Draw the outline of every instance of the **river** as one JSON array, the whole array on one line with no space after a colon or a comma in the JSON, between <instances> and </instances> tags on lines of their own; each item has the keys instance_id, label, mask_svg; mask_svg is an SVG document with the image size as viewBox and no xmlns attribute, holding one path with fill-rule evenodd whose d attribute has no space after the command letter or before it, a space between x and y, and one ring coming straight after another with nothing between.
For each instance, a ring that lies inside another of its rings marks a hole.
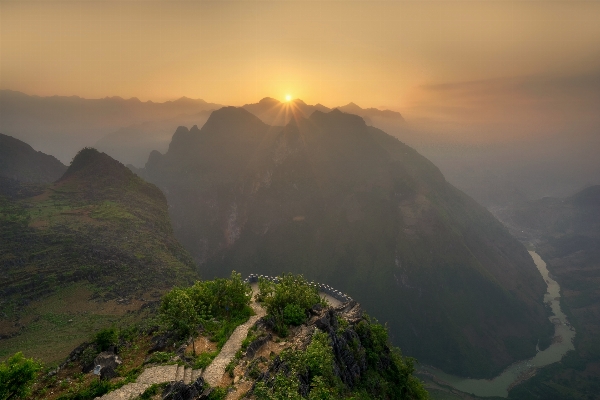
<instances>
[{"instance_id":1,"label":"river","mask_svg":"<svg viewBox=\"0 0 600 400\"><path fill-rule=\"evenodd\" d=\"M548 286L543 302L551 304L552 314L548 319L555 324L555 335L552 343L547 349L540 351L532 358L514 363L496 377L492 379L472 379L451 375L432 367L424 366L421 370L429 375L433 375L436 381L453 387L463 392L483 397L489 396L506 397L511 386L517 382L525 380L533 375L538 368L557 362L570 350L574 350L573 341L575 330L569 323L566 316L560 308L560 285L550 277L545 263L537 253L530 251L533 260Z\"/></svg>"}]
</instances>

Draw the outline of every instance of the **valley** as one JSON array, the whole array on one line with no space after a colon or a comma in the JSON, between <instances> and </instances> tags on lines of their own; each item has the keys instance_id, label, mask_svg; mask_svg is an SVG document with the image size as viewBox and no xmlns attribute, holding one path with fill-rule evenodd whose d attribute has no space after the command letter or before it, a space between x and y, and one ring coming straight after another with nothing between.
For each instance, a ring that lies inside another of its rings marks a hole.
<instances>
[{"instance_id":1,"label":"valley","mask_svg":"<svg viewBox=\"0 0 600 400\"><path fill-rule=\"evenodd\" d=\"M424 366L418 371L434 381L436 385L449 386L462 392L481 397L498 397L507 398L510 390L534 376L539 369L551 364L559 362L568 352L574 350L573 342L576 332L561 309L561 303L560 286L550 275L545 263L537 253L529 251L537 267L548 286L547 292L544 298L544 303L550 306L552 313L549 318L555 327L554 336L550 345L545 350L539 350L533 358L516 362L497 376L491 379L471 379L447 374L437 369Z\"/></svg>"},{"instance_id":2,"label":"valley","mask_svg":"<svg viewBox=\"0 0 600 400\"><path fill-rule=\"evenodd\" d=\"M275 275L287 271L301 272L309 279L327 283L350 294L371 310L376 317L389 323L393 341L409 354L451 372L484 378L493 376L515 361L535 355L536 343L547 348L552 330L543 305L544 283L528 253L489 212L447 182L435 166L411 148L376 128L367 126L362 118L336 110L328 112L314 111L308 118L292 113L293 117L285 127L269 126L243 108L226 107L212 113L203 127L178 128L165 155L154 151L139 174L162 189L168 198L175 234L199 264L204 277L222 276L232 269L241 272Z\"/></svg>"},{"instance_id":3,"label":"valley","mask_svg":"<svg viewBox=\"0 0 600 400\"><path fill-rule=\"evenodd\" d=\"M50 184L39 168L22 177L10 172L2 177L2 212L6 267L13 264L1 289L9 296L2 304L0 356L5 357L22 348L51 364L63 358L66 351L102 327L136 323L146 319L162 293L176 282L189 282L197 276L219 277L234 269L243 273L276 274L291 270L342 289L372 309L375 316L389 323L391 340L426 365L420 371L435 396L455 387L459 396L475 395L519 398L573 348L573 333L559 307L558 287L535 252L531 263L525 249L482 207L448 183L438 169L416 151L350 113L313 110L308 118L291 107L286 126L270 126L242 108L226 107L211 113L202 128L178 127L165 154L153 150L144 168L126 167L94 149L83 149L56 182ZM548 229L594 230L593 220L576 217L572 227L555 212L507 208L495 211L518 239L532 242L547 255ZM20 159L31 165L50 161L58 171L61 165L16 142L5 139L24 152ZM83 257L92 261L71 270L58 268L56 260L69 260L66 265L75 265L91 242L94 254ZM539 297L548 283L555 293L544 298L556 317L548 318ZM169 236L171 231L193 256L197 266ZM555 210L562 203L546 199L541 204ZM131 275L136 264L153 272ZM18 247L25 240L46 250ZM153 187L130 171L160 187L166 198ZM588 204L583 194L574 204ZM399 314L393 303L406 304ZM167 253L157 252L167 240ZM44 271L32 280L30 271ZM168 204L168 215L157 210ZM10 161L3 170L15 171ZM550 225L539 222L549 217Z\"/></svg>"}]
</instances>

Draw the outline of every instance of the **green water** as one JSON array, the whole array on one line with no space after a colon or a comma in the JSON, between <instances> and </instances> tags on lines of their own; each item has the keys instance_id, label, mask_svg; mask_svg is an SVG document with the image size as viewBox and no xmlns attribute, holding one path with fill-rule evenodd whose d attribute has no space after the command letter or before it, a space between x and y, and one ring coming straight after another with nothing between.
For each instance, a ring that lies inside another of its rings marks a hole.
<instances>
[{"instance_id":1,"label":"green water","mask_svg":"<svg viewBox=\"0 0 600 400\"><path fill-rule=\"evenodd\" d=\"M451 375L432 367L423 367L422 371L434 376L435 380L453 387L463 392L483 397L488 396L507 397L509 387L522 376L531 372L535 369L557 362L570 350L574 350L573 341L575 331L568 322L566 316L560 308L560 287L557 282L550 277L545 263L538 254L533 251L529 251L537 267L548 286L544 299L545 303L550 303L553 314L549 318L555 325L554 341L547 349L540 351L531 359L523 360L513 364L496 377L492 379L472 379Z\"/></svg>"}]
</instances>

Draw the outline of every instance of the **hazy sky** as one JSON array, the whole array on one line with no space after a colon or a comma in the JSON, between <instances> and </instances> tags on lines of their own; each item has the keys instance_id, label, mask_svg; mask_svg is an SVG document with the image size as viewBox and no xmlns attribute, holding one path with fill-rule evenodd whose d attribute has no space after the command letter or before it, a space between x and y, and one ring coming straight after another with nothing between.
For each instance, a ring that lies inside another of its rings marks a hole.
<instances>
[{"instance_id":1,"label":"hazy sky","mask_svg":"<svg viewBox=\"0 0 600 400\"><path fill-rule=\"evenodd\" d=\"M517 108L540 100L561 103L566 97L580 99L579 92L598 102L600 67L600 1L211 1L0 1L0 88L40 95L76 95L93 98L116 95L161 101L186 96L224 104L241 105L268 96L283 99L286 93L312 104L341 105L353 101L362 106L386 107L417 116L445 115L449 118L464 118L466 106L471 116L502 117L502 107ZM496 111L480 114L481 105L488 104Z\"/></svg>"}]
</instances>

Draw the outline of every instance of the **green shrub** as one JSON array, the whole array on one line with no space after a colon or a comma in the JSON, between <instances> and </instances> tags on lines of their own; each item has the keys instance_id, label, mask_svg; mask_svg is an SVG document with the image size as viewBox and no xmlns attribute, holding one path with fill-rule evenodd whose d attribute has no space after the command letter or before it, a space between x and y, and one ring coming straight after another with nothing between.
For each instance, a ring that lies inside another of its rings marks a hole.
<instances>
[{"instance_id":1,"label":"green shrub","mask_svg":"<svg viewBox=\"0 0 600 400\"><path fill-rule=\"evenodd\" d=\"M236 360L235 358L231 360L226 367L225 370L232 379L234 376L234 370L237 364L237 358Z\"/></svg>"},{"instance_id":2,"label":"green shrub","mask_svg":"<svg viewBox=\"0 0 600 400\"><path fill-rule=\"evenodd\" d=\"M285 324L297 326L302 324L306 319L305 310L300 307L299 305L295 304L287 304L283 311L283 319Z\"/></svg>"},{"instance_id":3,"label":"green shrub","mask_svg":"<svg viewBox=\"0 0 600 400\"><path fill-rule=\"evenodd\" d=\"M241 275L233 271L229 279L217 279L210 281L197 281L193 286L186 288L175 288L165 295L162 300L160 310L161 321L170 329L176 330L183 335L190 335L194 333L199 324L203 324L206 329L214 336L213 340L219 342L221 347L235 327L246 320L253 313L249 305L251 298L252 291L249 285L242 280ZM225 321L224 324L214 322L215 319L221 322Z\"/></svg>"},{"instance_id":4,"label":"green shrub","mask_svg":"<svg viewBox=\"0 0 600 400\"><path fill-rule=\"evenodd\" d=\"M41 368L40 364L32 359L26 359L20 351L1 364L0 365L0 399L4 400L16 398L25 398L30 393L32 385L38 372Z\"/></svg>"},{"instance_id":5,"label":"green shrub","mask_svg":"<svg viewBox=\"0 0 600 400\"><path fill-rule=\"evenodd\" d=\"M262 399L279 399L283 398L296 399L303 399L299 394L298 374L308 374L310 381L312 399L336 399L342 397L342 382L334 375L333 368L334 357L328 334L316 331L305 351L300 351L289 349L283 351L279 357L291 368L288 374L280 373L276 375L272 387L268 387L262 382L257 383L255 390L256 397Z\"/></svg>"},{"instance_id":6,"label":"green shrub","mask_svg":"<svg viewBox=\"0 0 600 400\"><path fill-rule=\"evenodd\" d=\"M93 361L100 351L98 346L94 344L92 344L84 349L79 359L81 363L82 366L88 365L92 364Z\"/></svg>"},{"instance_id":7,"label":"green shrub","mask_svg":"<svg viewBox=\"0 0 600 400\"><path fill-rule=\"evenodd\" d=\"M229 279L216 279L209 281L197 281L192 287L188 289L188 293L199 313L203 312L214 318L233 317L239 314L245 314L245 308L249 306L251 300L252 292L250 285L244 282L240 274L233 271Z\"/></svg>"},{"instance_id":8,"label":"green shrub","mask_svg":"<svg viewBox=\"0 0 600 400\"><path fill-rule=\"evenodd\" d=\"M106 351L109 347L117 345L118 340L118 334L116 328L106 328L108 329L103 329L97 333L94 340L97 345L101 351Z\"/></svg>"},{"instance_id":9,"label":"green shrub","mask_svg":"<svg viewBox=\"0 0 600 400\"><path fill-rule=\"evenodd\" d=\"M334 375L333 371L334 357L328 334L320 331L316 331L313 336L311 342L306 349L304 356L304 361L309 371L309 376L314 377L318 376L323 377L330 383L334 383Z\"/></svg>"},{"instance_id":10,"label":"green shrub","mask_svg":"<svg viewBox=\"0 0 600 400\"><path fill-rule=\"evenodd\" d=\"M208 397L209 400L223 400L226 398L227 394L228 393L226 388L222 388L218 387L216 388L214 388L214 389Z\"/></svg>"},{"instance_id":11,"label":"green shrub","mask_svg":"<svg viewBox=\"0 0 600 400\"><path fill-rule=\"evenodd\" d=\"M312 286L306 281L302 275L283 274L278 279L277 283L264 279L259 279L259 293L258 298L264 305L268 313L275 321L275 329L280 336L285 337L287 334L287 327L289 324L298 325L304 322L307 310L311 308L318 303L324 302L319 296L317 288Z\"/></svg>"},{"instance_id":12,"label":"green shrub","mask_svg":"<svg viewBox=\"0 0 600 400\"><path fill-rule=\"evenodd\" d=\"M169 383L163 383L159 384L153 384L148 388L140 395L138 399L141 400L148 400L152 399L155 395L159 394L168 384Z\"/></svg>"},{"instance_id":13,"label":"green shrub","mask_svg":"<svg viewBox=\"0 0 600 400\"><path fill-rule=\"evenodd\" d=\"M76 392L64 394L58 397L57 400L92 400L105 394L114 389L115 389L115 385L112 384L108 381L103 381L95 379L87 386L82 388Z\"/></svg>"},{"instance_id":14,"label":"green shrub","mask_svg":"<svg viewBox=\"0 0 600 400\"><path fill-rule=\"evenodd\" d=\"M195 369L203 369L207 367L217 355L218 355L219 351L215 351L213 352L208 352L202 353L198 355L197 356L194 362L193 367Z\"/></svg>"},{"instance_id":15,"label":"green shrub","mask_svg":"<svg viewBox=\"0 0 600 400\"><path fill-rule=\"evenodd\" d=\"M152 354L147 361L147 363L156 363L163 364L167 362L176 355L172 352L163 352L157 351L153 353Z\"/></svg>"}]
</instances>

